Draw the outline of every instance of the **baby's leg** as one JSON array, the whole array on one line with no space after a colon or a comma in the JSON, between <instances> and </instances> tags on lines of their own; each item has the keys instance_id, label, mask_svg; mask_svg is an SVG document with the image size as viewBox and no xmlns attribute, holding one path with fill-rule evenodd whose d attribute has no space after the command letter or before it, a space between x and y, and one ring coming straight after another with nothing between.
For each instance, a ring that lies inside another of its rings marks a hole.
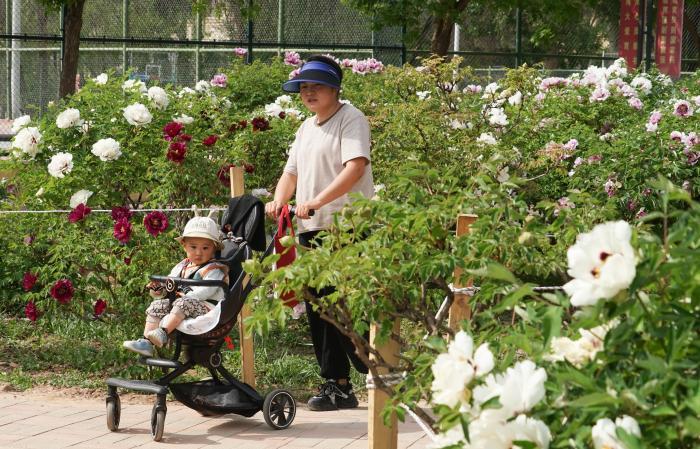
<instances>
[{"instance_id":1,"label":"baby's leg","mask_svg":"<svg viewBox=\"0 0 700 449\"><path fill-rule=\"evenodd\" d=\"M147 316L144 331L144 337L149 332L158 328L162 318L170 313L172 308L169 299L159 299L153 301L146 311Z\"/></svg>"},{"instance_id":2,"label":"baby's leg","mask_svg":"<svg viewBox=\"0 0 700 449\"><path fill-rule=\"evenodd\" d=\"M210 309L202 302L194 298L186 297L176 299L173 303L172 309L168 315L164 317L160 325L169 333L175 330L180 323L186 318L192 318L206 314Z\"/></svg>"}]
</instances>

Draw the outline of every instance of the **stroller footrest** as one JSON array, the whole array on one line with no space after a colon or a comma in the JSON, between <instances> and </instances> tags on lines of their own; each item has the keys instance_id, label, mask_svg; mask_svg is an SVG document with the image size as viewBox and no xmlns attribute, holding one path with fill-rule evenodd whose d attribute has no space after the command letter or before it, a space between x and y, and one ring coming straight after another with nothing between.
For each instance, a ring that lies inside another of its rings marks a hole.
<instances>
[{"instance_id":1,"label":"stroller footrest","mask_svg":"<svg viewBox=\"0 0 700 449\"><path fill-rule=\"evenodd\" d=\"M140 362L148 366L177 369L183 365L179 362L174 360L169 359L157 358L141 358Z\"/></svg>"},{"instance_id":2,"label":"stroller footrest","mask_svg":"<svg viewBox=\"0 0 700 449\"><path fill-rule=\"evenodd\" d=\"M159 394L164 395L168 393L168 388L165 386L157 384L151 381L143 380L135 380L116 378L108 378L106 382L108 386L133 390L154 394Z\"/></svg>"}]
</instances>

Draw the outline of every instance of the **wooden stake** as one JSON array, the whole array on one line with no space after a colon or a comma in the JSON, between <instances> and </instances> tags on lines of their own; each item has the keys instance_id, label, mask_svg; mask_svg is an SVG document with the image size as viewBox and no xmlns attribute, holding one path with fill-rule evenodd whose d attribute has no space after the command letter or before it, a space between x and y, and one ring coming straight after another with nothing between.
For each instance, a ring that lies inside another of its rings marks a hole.
<instances>
[{"instance_id":1,"label":"wooden stake","mask_svg":"<svg viewBox=\"0 0 700 449\"><path fill-rule=\"evenodd\" d=\"M375 388L368 391L369 400L368 411L368 449L397 449L398 431L397 418L395 414L392 414L388 428L384 423L381 413L389 399L388 395L382 391ZM372 323L370 330L370 346L376 349L381 355L385 361L391 364L397 364L399 359L398 355L400 350L398 342L392 339L379 345L376 344L376 338L380 328L376 323ZM398 319L394 321L393 332L399 335L400 331L400 322ZM387 368L379 368L379 374L387 374ZM370 359L374 360L375 356L370 353Z\"/></svg>"},{"instance_id":2,"label":"wooden stake","mask_svg":"<svg viewBox=\"0 0 700 449\"><path fill-rule=\"evenodd\" d=\"M251 314L250 307L247 303L243 306L238 319L241 357L242 371L242 381L255 388L254 355L253 341L252 336L245 336L244 321ZM230 178L231 198L244 195L244 172L242 167L230 167Z\"/></svg>"},{"instance_id":3,"label":"wooden stake","mask_svg":"<svg viewBox=\"0 0 700 449\"><path fill-rule=\"evenodd\" d=\"M470 297L463 293L455 293L453 302L449 312L448 325L452 330L459 331L459 325L462 320L471 319L471 310L469 302ZM471 224L475 222L478 217L475 215L460 214L457 219L457 227L456 234L458 237L469 233ZM454 272L454 278L453 285L455 289L460 288L472 286L472 281L468 280L465 284L461 282L462 272L462 268L456 268Z\"/></svg>"}]
</instances>

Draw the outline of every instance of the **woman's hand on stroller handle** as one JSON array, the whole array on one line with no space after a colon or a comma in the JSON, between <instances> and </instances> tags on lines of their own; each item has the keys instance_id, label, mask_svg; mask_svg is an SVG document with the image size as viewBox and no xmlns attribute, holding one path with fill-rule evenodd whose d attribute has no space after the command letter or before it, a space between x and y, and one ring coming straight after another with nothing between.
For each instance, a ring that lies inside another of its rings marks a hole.
<instances>
[{"instance_id":1,"label":"woman's hand on stroller handle","mask_svg":"<svg viewBox=\"0 0 700 449\"><path fill-rule=\"evenodd\" d=\"M289 207L290 217L293 218L296 216L301 219L308 218L315 215L315 210L307 208L303 205Z\"/></svg>"},{"instance_id":2,"label":"woman's hand on stroller handle","mask_svg":"<svg viewBox=\"0 0 700 449\"><path fill-rule=\"evenodd\" d=\"M265 212L267 216L273 219L278 219L283 207L284 207L284 203L273 200L265 204ZM303 214L299 215L299 218L307 218L313 216L315 213L315 209L306 209L302 210ZM289 206L290 219L297 215L297 210L298 206Z\"/></svg>"}]
</instances>

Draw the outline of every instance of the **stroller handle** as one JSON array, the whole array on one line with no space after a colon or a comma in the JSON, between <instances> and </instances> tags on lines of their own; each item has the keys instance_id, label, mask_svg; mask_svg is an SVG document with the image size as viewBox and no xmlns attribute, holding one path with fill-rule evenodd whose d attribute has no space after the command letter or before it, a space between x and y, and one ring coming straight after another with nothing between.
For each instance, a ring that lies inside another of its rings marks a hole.
<instances>
[{"instance_id":1,"label":"stroller handle","mask_svg":"<svg viewBox=\"0 0 700 449\"><path fill-rule=\"evenodd\" d=\"M294 217L296 214L296 206L290 206L289 208L290 218L294 218ZM309 212L309 216L313 216L315 215L315 211L314 209L310 209Z\"/></svg>"}]
</instances>

